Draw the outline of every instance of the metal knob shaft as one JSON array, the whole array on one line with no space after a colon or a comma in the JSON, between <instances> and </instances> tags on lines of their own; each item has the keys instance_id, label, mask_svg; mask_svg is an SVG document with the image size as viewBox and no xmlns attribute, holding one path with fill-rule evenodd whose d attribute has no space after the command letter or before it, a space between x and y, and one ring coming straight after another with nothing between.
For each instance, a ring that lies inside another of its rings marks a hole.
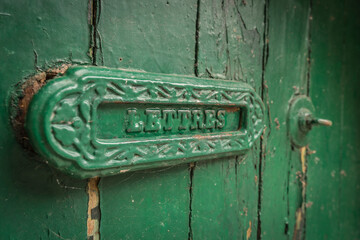
<instances>
[{"instance_id":1,"label":"metal knob shaft","mask_svg":"<svg viewBox=\"0 0 360 240\"><path fill-rule=\"evenodd\" d=\"M306 124L308 125L315 126L332 126L332 121L326 119L316 118L310 118L312 119L307 120Z\"/></svg>"},{"instance_id":2,"label":"metal knob shaft","mask_svg":"<svg viewBox=\"0 0 360 240\"><path fill-rule=\"evenodd\" d=\"M332 121L325 119L317 118L313 117L311 111L310 113L308 109L300 109L298 119L299 127L301 131L306 132L310 131L311 130L313 126L332 126Z\"/></svg>"}]
</instances>

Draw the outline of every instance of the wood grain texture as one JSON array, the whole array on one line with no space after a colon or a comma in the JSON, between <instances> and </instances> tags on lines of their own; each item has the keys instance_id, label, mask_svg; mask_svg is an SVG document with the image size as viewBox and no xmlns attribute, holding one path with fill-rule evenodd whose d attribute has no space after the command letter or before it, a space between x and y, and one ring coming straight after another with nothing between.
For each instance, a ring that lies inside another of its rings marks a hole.
<instances>
[{"instance_id":1,"label":"wood grain texture","mask_svg":"<svg viewBox=\"0 0 360 240\"><path fill-rule=\"evenodd\" d=\"M0 6L0 94L0 130L1 134L0 143L1 158L0 165L0 234L2 239L86 239L86 210L87 206L86 181L75 180L54 170L42 162L38 156L27 152L17 143L9 120L10 118L8 104L15 85L31 75L60 63L66 62L91 63L87 55L88 47L87 3L83 1L37 1L1 1Z\"/></svg>"},{"instance_id":2,"label":"wood grain texture","mask_svg":"<svg viewBox=\"0 0 360 240\"><path fill-rule=\"evenodd\" d=\"M0 4L0 200L0 239L85 239L88 233L100 225L100 238L105 239L354 239L360 239L359 211L360 195L360 170L359 93L360 20L357 0L334 1L308 0L249 0L187 0L125 1L107 0L73 1L35 0L30 2L2 0ZM231 157L159 169L138 171L100 179L99 186L100 199L91 197L89 206L85 181L72 178L54 170L42 162L40 157L25 150L18 144L9 120L13 110L9 104L11 95L15 93L15 85L28 77L47 69L64 63L135 69L158 73L180 74L212 78L216 81L234 80L247 82L262 96L267 109L267 127L262 139L247 156ZM313 128L310 146L299 149L291 146L287 131L286 117L291 98L299 94L309 95L314 103L317 116L327 118L335 122L331 128ZM95 208L94 216L101 221L87 226L87 211Z\"/></svg>"},{"instance_id":3,"label":"wood grain texture","mask_svg":"<svg viewBox=\"0 0 360 240\"><path fill-rule=\"evenodd\" d=\"M167 1L162 1L158 0L149 2L145 1L104 1L97 4L101 4L97 31L98 42L97 65L102 65L110 67L131 68L150 72L161 73L192 74L193 70L195 39L196 0L178 1L171 0Z\"/></svg>"},{"instance_id":4,"label":"wood grain texture","mask_svg":"<svg viewBox=\"0 0 360 240\"><path fill-rule=\"evenodd\" d=\"M168 73L192 75L194 70L195 40L196 1L192 0L186 1L118 1L102 1L101 10L98 26L98 43L97 64L109 67L132 68L157 73ZM100 204L102 214L100 228L100 233L103 239L187 239L189 229L189 198L190 176L188 165L185 164L168 169L159 169L129 173L114 177L100 179Z\"/></svg>"},{"instance_id":5,"label":"wood grain texture","mask_svg":"<svg viewBox=\"0 0 360 240\"><path fill-rule=\"evenodd\" d=\"M198 162L193 170L192 184L191 221L191 238L196 239L256 239L257 226L258 190L259 140L248 155L231 158L226 158L203 162ZM207 1L203 0L199 2L198 27L198 43L196 65L196 74L200 77L210 77L217 81L224 81L228 79L247 82L261 94L264 24L263 26L264 1L254 1L247 3L240 1Z\"/></svg>"},{"instance_id":6,"label":"wood grain texture","mask_svg":"<svg viewBox=\"0 0 360 240\"><path fill-rule=\"evenodd\" d=\"M268 8L269 31L267 36L268 46L268 60L265 68L264 95L264 101L268 108L268 116L269 120L267 132L264 137L264 142L262 156L262 181L260 214L261 213L259 237L263 239L301 239L303 235L304 217L296 214L304 202L301 180L305 177L301 167L300 149L292 148L287 131L286 118L291 98L296 94L306 94L307 90L308 48L309 15L310 1L270 1Z\"/></svg>"}]
</instances>

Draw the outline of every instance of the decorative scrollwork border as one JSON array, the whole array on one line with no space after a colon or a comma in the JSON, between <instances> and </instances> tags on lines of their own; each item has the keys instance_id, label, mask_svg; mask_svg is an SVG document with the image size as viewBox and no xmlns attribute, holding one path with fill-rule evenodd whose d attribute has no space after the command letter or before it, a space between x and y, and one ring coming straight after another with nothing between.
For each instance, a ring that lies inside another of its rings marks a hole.
<instances>
[{"instance_id":1,"label":"decorative scrollwork border","mask_svg":"<svg viewBox=\"0 0 360 240\"><path fill-rule=\"evenodd\" d=\"M259 97L249 85L243 83L228 81L218 81L173 75L165 75L91 67L76 67L68 70L65 76L53 80L41 89L31 102L27 119L28 131L36 150L46 157L50 163L67 172L82 177L98 176L112 174L127 170L160 166L224 155L237 154L250 148L261 133L264 127L264 107ZM103 140L97 138L95 129L98 104L104 102L131 103L152 103L221 106L239 106L247 110L246 127L240 131L213 133L208 133L193 135L176 135L153 138L121 139Z\"/></svg>"}]
</instances>

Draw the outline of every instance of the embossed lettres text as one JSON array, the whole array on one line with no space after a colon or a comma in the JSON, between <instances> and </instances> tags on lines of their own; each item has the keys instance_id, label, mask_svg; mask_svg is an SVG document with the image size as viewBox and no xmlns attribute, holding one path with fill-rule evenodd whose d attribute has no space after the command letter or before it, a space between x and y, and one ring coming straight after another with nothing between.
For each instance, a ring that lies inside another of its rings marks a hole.
<instances>
[{"instance_id":1,"label":"embossed lettres text","mask_svg":"<svg viewBox=\"0 0 360 240\"><path fill-rule=\"evenodd\" d=\"M134 108L127 110L127 124L126 131L130 133L135 132L154 132L163 130L166 131L192 130L205 129L220 129L224 127L225 123L225 115L226 111L222 109L217 110L211 109L204 110L194 109L182 109L178 110L170 109L146 109L140 111Z\"/></svg>"}]
</instances>

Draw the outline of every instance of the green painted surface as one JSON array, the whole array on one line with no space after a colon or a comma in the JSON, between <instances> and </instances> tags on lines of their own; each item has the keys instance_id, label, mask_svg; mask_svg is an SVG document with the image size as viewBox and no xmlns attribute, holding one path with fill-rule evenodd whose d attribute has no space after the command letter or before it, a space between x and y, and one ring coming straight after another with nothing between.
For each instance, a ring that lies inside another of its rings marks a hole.
<instances>
[{"instance_id":1,"label":"green painted surface","mask_svg":"<svg viewBox=\"0 0 360 240\"><path fill-rule=\"evenodd\" d=\"M75 67L67 70L64 76L53 80L41 88L32 99L27 113L25 126L31 143L35 150L46 158L48 163L65 172L84 178L113 175L132 170L153 168L219 156L233 155L250 149L264 128L264 107L262 101L249 85L232 81L218 81L180 76L126 71L96 67ZM104 139L98 134L99 116L98 110L102 108L101 103L112 103L114 114L118 108L126 107L123 121L124 125L116 123L117 119L111 119L123 129L121 133ZM244 114L242 120L238 109L237 119L233 118L234 108L243 109ZM142 112L137 107L145 104L152 105ZM165 110L158 108L171 105L172 109ZM163 133L173 130L171 137ZM239 128L241 121L243 126Z\"/></svg>"},{"instance_id":2,"label":"green painted surface","mask_svg":"<svg viewBox=\"0 0 360 240\"><path fill-rule=\"evenodd\" d=\"M192 75L194 67L196 7L196 0L176 1L120 1L113 0L102 2L98 30L102 48L98 52L98 64L108 67L116 67L142 69L149 72L158 73ZM130 173L123 175L100 179L100 205L102 214L100 227L101 237L107 239L187 239L188 235L190 174L187 163L176 167ZM102 64L101 57L105 60Z\"/></svg>"},{"instance_id":3,"label":"green painted surface","mask_svg":"<svg viewBox=\"0 0 360 240\"><path fill-rule=\"evenodd\" d=\"M0 122L0 181L0 232L3 239L85 239L87 210L86 182L63 175L40 161L38 156L29 153L17 143L9 122L8 96L17 82L59 61L101 65L114 68L133 68L161 74L185 74L193 77L212 78L219 82L226 79L247 82L264 98L267 117L267 127L260 143L256 144L246 157L227 157L200 162L150 170L143 170L100 179L100 239L360 239L359 133L358 88L359 25L358 4L355 0L337 1L300 0L282 1L159 1L89 1L97 9L89 12L87 1L38 1L28 3L21 1L1 1L0 6ZM318 127L311 130L309 149L292 147L286 121L289 102L298 93L309 96L313 101L317 116L332 120L334 124L329 128ZM108 129L107 136L118 136L119 132ZM94 26L88 25L89 18Z\"/></svg>"},{"instance_id":4,"label":"green painted surface","mask_svg":"<svg viewBox=\"0 0 360 240\"><path fill-rule=\"evenodd\" d=\"M192 198L191 207L192 211L191 222L191 233L193 239L256 239L257 231L258 187L259 146L257 143L245 157L240 156L229 158L223 158L211 161L197 163L193 170L192 185ZM198 27L199 31L197 73L200 77L210 77L224 81L228 79L235 80L239 82L246 82L254 87L259 94L261 94L263 41L264 27L263 22L264 18L263 14L265 1L227 1L200 1Z\"/></svg>"},{"instance_id":5,"label":"green painted surface","mask_svg":"<svg viewBox=\"0 0 360 240\"><path fill-rule=\"evenodd\" d=\"M191 74L193 73L195 38L196 0L179 1L173 0L166 1L162 0L150 1L136 1L101 1L101 12L99 15L98 38L99 46L97 64L112 67L140 69L150 72L158 73Z\"/></svg>"},{"instance_id":6,"label":"green painted surface","mask_svg":"<svg viewBox=\"0 0 360 240\"><path fill-rule=\"evenodd\" d=\"M308 203L306 223L306 239L360 239L360 149L360 130L359 125L360 113L359 109L360 97L358 90L360 86L359 81L360 72L359 67L359 59L360 49L359 45L360 35L358 30L360 26L360 20L358 12L359 6L358 2L346 0L340 3L335 1L327 2L313 1L313 17L311 33L312 46L310 96L315 106L316 110L321 116L325 116L333 121L333 125L330 130L320 128L313 132L313 136L309 147L316 152L309 157L308 187L307 198Z\"/></svg>"},{"instance_id":7,"label":"green painted surface","mask_svg":"<svg viewBox=\"0 0 360 240\"><path fill-rule=\"evenodd\" d=\"M17 143L9 120L8 95L15 85L30 75L54 65L57 62L78 62L89 63L91 59L87 57L88 46L87 1L24 1L0 1L0 136L0 231L1 239L86 239L86 212L87 208L86 181L75 180L56 171L39 161L38 157L23 150L22 146Z\"/></svg>"},{"instance_id":8,"label":"green painted surface","mask_svg":"<svg viewBox=\"0 0 360 240\"><path fill-rule=\"evenodd\" d=\"M269 29L266 37L268 41L268 60L265 68L264 95L268 113L268 127L265 134L262 155L262 181L260 214L261 234L262 239L302 239L303 226L296 232L296 214L302 203L302 186L300 180L302 172L299 148L292 148L288 133L286 121L290 100L296 92L306 95L307 85L307 67L308 41L310 1L286 1L270 1L268 8L268 15Z\"/></svg>"}]
</instances>

